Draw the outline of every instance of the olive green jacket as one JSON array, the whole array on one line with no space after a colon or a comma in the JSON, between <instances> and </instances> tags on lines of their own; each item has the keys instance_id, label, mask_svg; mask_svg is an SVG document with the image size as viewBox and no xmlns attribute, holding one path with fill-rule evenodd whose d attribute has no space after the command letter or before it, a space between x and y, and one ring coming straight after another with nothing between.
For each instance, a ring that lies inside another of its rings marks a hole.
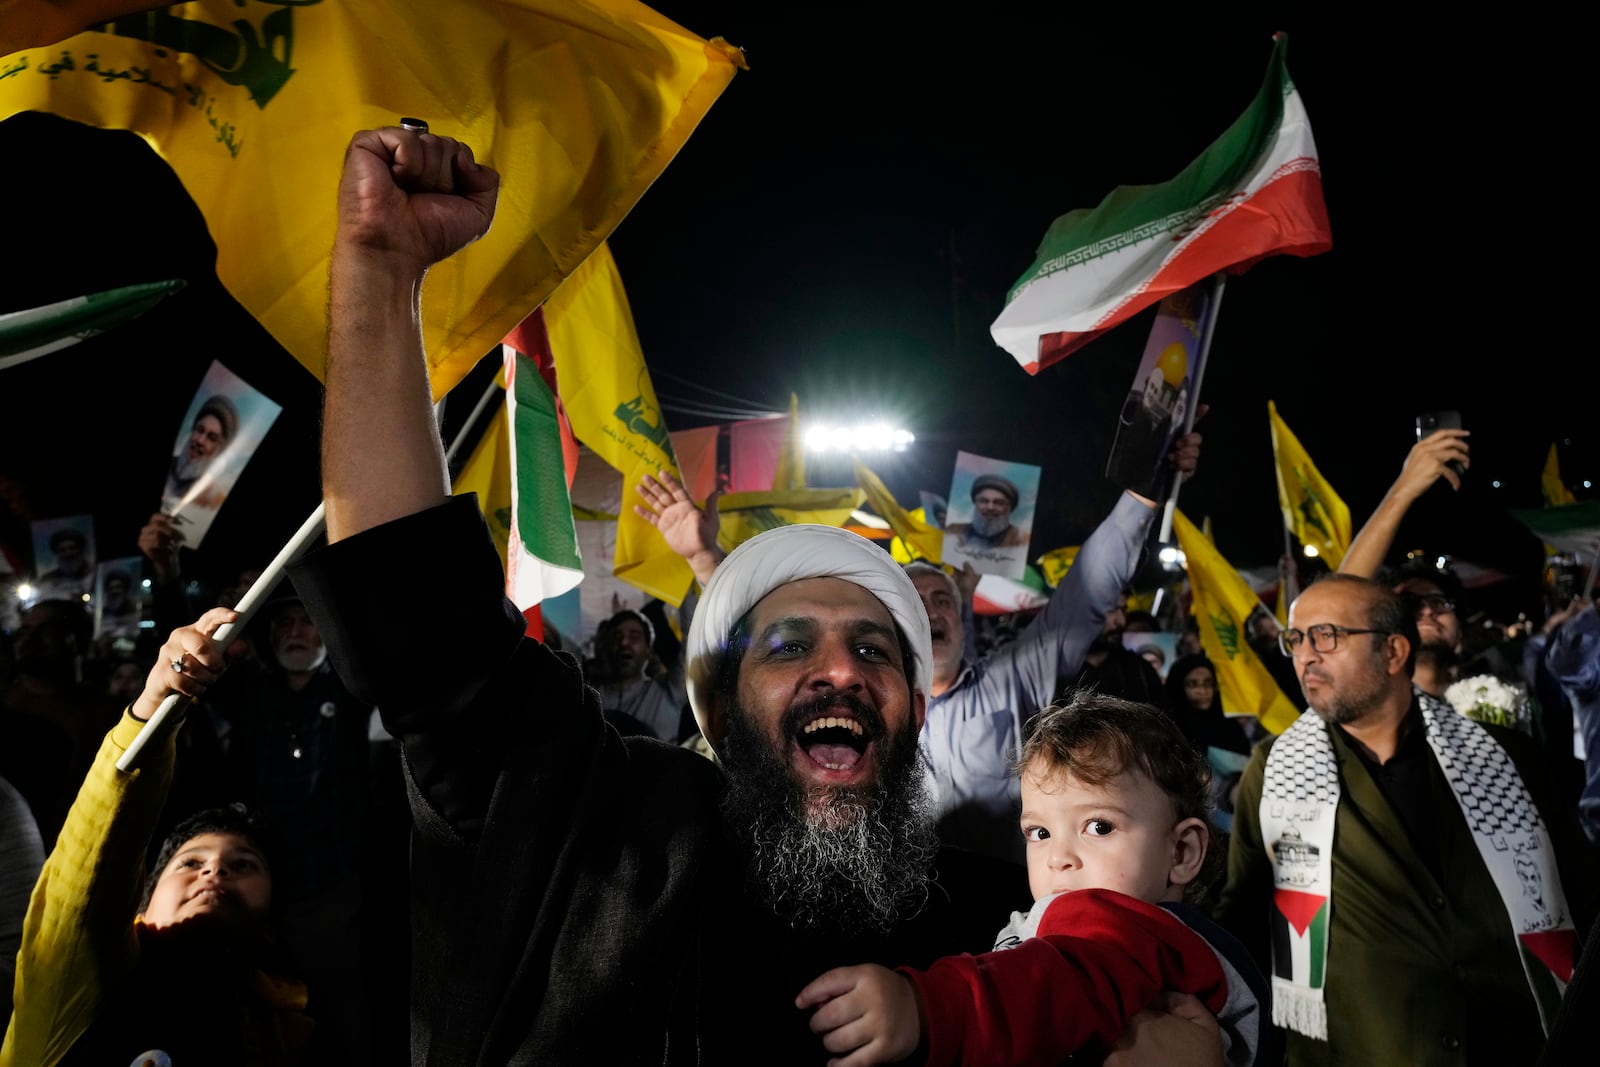
<instances>
[{"instance_id":1,"label":"olive green jacket","mask_svg":"<svg viewBox=\"0 0 1600 1067\"><path fill-rule=\"evenodd\" d=\"M1447 781L1434 760L1428 760L1435 783L1430 821L1442 837L1443 885L1415 854L1404 826L1341 731L1331 730L1342 790L1335 826L1330 927L1325 989L1329 1029L1327 1043L1286 1032L1288 1064L1513 1064L1533 1062L1543 1044L1543 1031L1506 911ZM1247 945L1266 974L1271 975L1269 915L1273 904L1273 869L1262 838L1259 812L1269 740L1257 747L1242 777L1228 859L1228 878L1218 909L1217 919ZM1579 888L1568 880L1566 838L1538 786L1537 751L1512 731L1489 728L1511 757L1555 839L1568 900L1582 918Z\"/></svg>"}]
</instances>

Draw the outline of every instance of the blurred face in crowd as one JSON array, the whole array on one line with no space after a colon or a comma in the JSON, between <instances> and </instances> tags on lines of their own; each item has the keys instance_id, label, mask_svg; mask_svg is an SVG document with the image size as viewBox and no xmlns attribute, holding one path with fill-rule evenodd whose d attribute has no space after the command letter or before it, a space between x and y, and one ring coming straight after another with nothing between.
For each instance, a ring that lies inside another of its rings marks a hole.
<instances>
[{"instance_id":1,"label":"blurred face in crowd","mask_svg":"<svg viewBox=\"0 0 1600 1067\"><path fill-rule=\"evenodd\" d=\"M1106 615L1103 624L1103 634L1108 637L1118 637L1125 631L1127 624L1127 596L1119 596L1116 602Z\"/></svg>"},{"instance_id":2,"label":"blurred face in crowd","mask_svg":"<svg viewBox=\"0 0 1600 1067\"><path fill-rule=\"evenodd\" d=\"M1400 688L1409 691L1410 681L1405 672L1409 650L1403 637L1373 633L1352 634L1343 630L1370 628L1371 595L1360 587L1327 581L1312 586L1291 606L1290 629L1305 631L1328 625L1340 628L1333 651L1317 651L1309 632L1294 650L1293 661L1307 701L1326 721L1343 724L1358 722L1377 709Z\"/></svg>"},{"instance_id":3,"label":"blurred face in crowd","mask_svg":"<svg viewBox=\"0 0 1600 1067\"><path fill-rule=\"evenodd\" d=\"M218 453L226 442L222 421L213 415L207 413L199 416L193 425L186 447L186 456L191 461L210 458Z\"/></svg>"},{"instance_id":4,"label":"blurred face in crowd","mask_svg":"<svg viewBox=\"0 0 1600 1067\"><path fill-rule=\"evenodd\" d=\"M1439 649L1453 652L1459 650L1461 643L1461 627L1455 608L1437 584L1424 578L1414 578L1400 584L1395 590L1416 597L1416 621L1421 644L1424 649Z\"/></svg>"},{"instance_id":5,"label":"blurred face in crowd","mask_svg":"<svg viewBox=\"0 0 1600 1067\"><path fill-rule=\"evenodd\" d=\"M272 879L263 855L245 837L236 834L202 833L186 842L174 855L161 874L142 917L145 924L159 929L192 920L207 919L251 926L265 923L271 903Z\"/></svg>"},{"instance_id":6,"label":"blurred face in crowd","mask_svg":"<svg viewBox=\"0 0 1600 1067\"><path fill-rule=\"evenodd\" d=\"M108 693L126 705L135 700L143 690L146 673L137 662L127 661L119 664L111 673L107 687Z\"/></svg>"},{"instance_id":7,"label":"blurred face in crowd","mask_svg":"<svg viewBox=\"0 0 1600 1067\"><path fill-rule=\"evenodd\" d=\"M326 658L326 650L314 623L302 605L295 603L280 607L272 619L269 634L274 657L284 670L291 673L304 673L318 670Z\"/></svg>"},{"instance_id":8,"label":"blurred face in crowd","mask_svg":"<svg viewBox=\"0 0 1600 1067\"><path fill-rule=\"evenodd\" d=\"M82 605L67 601L44 601L23 613L20 626L13 636L13 650L18 669L29 676L60 679L71 673L74 658L78 650L77 632L83 625Z\"/></svg>"},{"instance_id":9,"label":"blurred face in crowd","mask_svg":"<svg viewBox=\"0 0 1600 1067\"><path fill-rule=\"evenodd\" d=\"M777 915L797 928L884 929L925 897L929 863L936 847L931 811L921 783L917 737L923 721L924 698L911 689L898 631L887 607L859 585L833 578L812 578L777 587L747 615L749 643L739 662L734 697L719 696L716 707L727 728L717 750L729 781L722 808L729 827L751 844L748 878Z\"/></svg>"},{"instance_id":10,"label":"blurred face in crowd","mask_svg":"<svg viewBox=\"0 0 1600 1067\"><path fill-rule=\"evenodd\" d=\"M63 537L54 547L55 562L56 568L66 573L78 573L84 569L86 562L85 554L86 544L84 540L74 537Z\"/></svg>"},{"instance_id":11,"label":"blurred face in crowd","mask_svg":"<svg viewBox=\"0 0 1600 1067\"><path fill-rule=\"evenodd\" d=\"M1203 666L1193 669L1184 679L1184 691L1186 700L1191 707L1197 710L1206 710L1210 708L1217 694L1217 687L1214 672L1208 667Z\"/></svg>"},{"instance_id":12,"label":"blurred face in crowd","mask_svg":"<svg viewBox=\"0 0 1600 1067\"><path fill-rule=\"evenodd\" d=\"M964 637L959 600L953 581L943 574L915 573L912 579L929 619L932 637L933 658L932 671L933 695L939 695L953 683L960 672L964 650Z\"/></svg>"},{"instance_id":13,"label":"blurred face in crowd","mask_svg":"<svg viewBox=\"0 0 1600 1067\"><path fill-rule=\"evenodd\" d=\"M612 650L619 673L627 677L642 676L650 660L652 652L648 633L636 619L624 617L614 621L611 631Z\"/></svg>"},{"instance_id":14,"label":"blurred face in crowd","mask_svg":"<svg viewBox=\"0 0 1600 1067\"><path fill-rule=\"evenodd\" d=\"M1094 786L1069 773L1034 767L1036 759L1020 775L1022 804L1021 825L1025 841L1030 889L1035 900L1059 893L1095 888L1120 892L1149 903L1182 899L1182 885L1172 881L1181 866L1180 840L1205 830L1199 819L1177 820L1173 802L1153 780L1136 770L1127 769Z\"/></svg>"}]
</instances>

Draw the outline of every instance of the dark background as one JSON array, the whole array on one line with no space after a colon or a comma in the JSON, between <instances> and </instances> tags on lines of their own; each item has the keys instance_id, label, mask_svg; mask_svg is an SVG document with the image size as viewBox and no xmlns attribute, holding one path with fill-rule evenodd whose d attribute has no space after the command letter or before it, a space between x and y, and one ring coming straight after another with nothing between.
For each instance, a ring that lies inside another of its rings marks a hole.
<instances>
[{"instance_id":1,"label":"dark background","mask_svg":"<svg viewBox=\"0 0 1600 1067\"><path fill-rule=\"evenodd\" d=\"M686 380L776 411L798 392L803 417L852 420L882 414L918 434L908 453L870 461L904 502L923 489L946 493L957 448L1044 467L1035 550L1078 542L1108 509L1117 491L1099 476L1148 330L1150 312L1033 378L992 342L987 329L1054 216L1098 201L1115 185L1160 182L1176 174L1246 107L1264 74L1273 29L1291 33L1289 64L1317 139L1335 248L1317 259L1276 258L1229 282L1201 400L1211 405L1201 470L1181 499L1190 517L1212 516L1220 549L1238 566L1268 564L1282 549L1265 409L1270 397L1361 524L1401 466L1419 411L1459 408L1472 435L1474 466L1462 493L1435 488L1408 519L1396 548L1423 547L1514 573L1496 601L1531 608L1542 552L1504 509L1537 506L1545 450L1559 440L1567 483L1600 479L1591 414L1597 378L1588 326L1588 117L1581 109L1595 32L1521 8L1496 9L1493 20L1414 26L1330 5L1256 16L1248 7L1192 25L1152 10L1087 19L1055 4L981 5L952 16L905 4L847 6L661 2L659 10L696 32L746 46L750 63L612 241L662 399L718 403ZM24 115L0 125L7 273L0 310L28 307L110 286L180 274L192 279L186 291L130 326L0 374L0 540L27 558L26 519L94 511L101 558L132 553L136 532L155 505L175 430L205 368L216 357L286 407L191 566L215 582L265 562L316 502L317 385L217 285L203 223L169 171L135 137ZM847 467L812 464L813 485L848 481ZM479 391L469 383L446 421L458 420ZM668 411L674 430L709 421ZM441 566L419 551L417 578Z\"/></svg>"}]
</instances>

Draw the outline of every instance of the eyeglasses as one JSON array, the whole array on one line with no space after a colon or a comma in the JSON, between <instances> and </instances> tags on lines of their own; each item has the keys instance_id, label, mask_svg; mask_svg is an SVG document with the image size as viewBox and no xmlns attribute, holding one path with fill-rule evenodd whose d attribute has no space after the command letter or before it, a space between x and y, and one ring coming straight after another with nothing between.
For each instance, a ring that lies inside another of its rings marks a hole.
<instances>
[{"instance_id":1,"label":"eyeglasses","mask_svg":"<svg viewBox=\"0 0 1600 1067\"><path fill-rule=\"evenodd\" d=\"M1331 624L1317 624L1304 631L1297 629L1285 629L1279 633L1279 646L1283 656L1292 657L1299 645L1309 637L1312 649L1319 653L1331 653L1337 649L1341 635L1379 634L1392 635L1394 631L1378 629L1364 629L1348 628Z\"/></svg>"},{"instance_id":2,"label":"eyeglasses","mask_svg":"<svg viewBox=\"0 0 1600 1067\"><path fill-rule=\"evenodd\" d=\"M1413 614L1420 615L1423 608L1427 609L1432 615L1437 616L1452 613L1456 607L1450 599L1441 595L1425 595L1407 594L1413 606Z\"/></svg>"}]
</instances>

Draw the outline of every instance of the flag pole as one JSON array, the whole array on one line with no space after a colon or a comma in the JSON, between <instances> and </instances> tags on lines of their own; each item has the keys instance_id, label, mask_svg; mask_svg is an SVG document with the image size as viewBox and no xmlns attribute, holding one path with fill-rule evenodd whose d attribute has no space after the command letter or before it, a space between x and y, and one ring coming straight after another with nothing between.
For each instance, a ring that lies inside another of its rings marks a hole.
<instances>
[{"instance_id":1,"label":"flag pole","mask_svg":"<svg viewBox=\"0 0 1600 1067\"><path fill-rule=\"evenodd\" d=\"M1213 275L1211 297L1202 333L1194 387L1185 419L1183 434L1187 435L1193 429L1211 343L1225 288L1226 275L1220 272ZM1179 492L1184 480L1184 473L1178 472L1163 511L1158 543L1165 544L1170 541Z\"/></svg>"},{"instance_id":2,"label":"flag pole","mask_svg":"<svg viewBox=\"0 0 1600 1067\"><path fill-rule=\"evenodd\" d=\"M234 635L245 630L266 599L279 584L287 567L298 560L322 534L325 528L325 503L321 501L235 606L238 617L234 622L221 625L211 639L223 649ZM126 773L134 769L142 750L163 728L167 720L189 702L181 693L170 693L116 762L116 770ZM454 455L468 431L498 386L493 381L447 450L447 458ZM435 407L436 420L442 413L443 397Z\"/></svg>"},{"instance_id":3,"label":"flag pole","mask_svg":"<svg viewBox=\"0 0 1600 1067\"><path fill-rule=\"evenodd\" d=\"M264 600L278 584L286 567L303 555L325 528L325 505L320 502L237 604L238 619L220 626L212 637L215 642L224 648L236 632L241 632L247 627ZM116 762L116 769L125 773L133 770L145 745L161 731L167 719L189 702L181 693L170 693Z\"/></svg>"}]
</instances>

